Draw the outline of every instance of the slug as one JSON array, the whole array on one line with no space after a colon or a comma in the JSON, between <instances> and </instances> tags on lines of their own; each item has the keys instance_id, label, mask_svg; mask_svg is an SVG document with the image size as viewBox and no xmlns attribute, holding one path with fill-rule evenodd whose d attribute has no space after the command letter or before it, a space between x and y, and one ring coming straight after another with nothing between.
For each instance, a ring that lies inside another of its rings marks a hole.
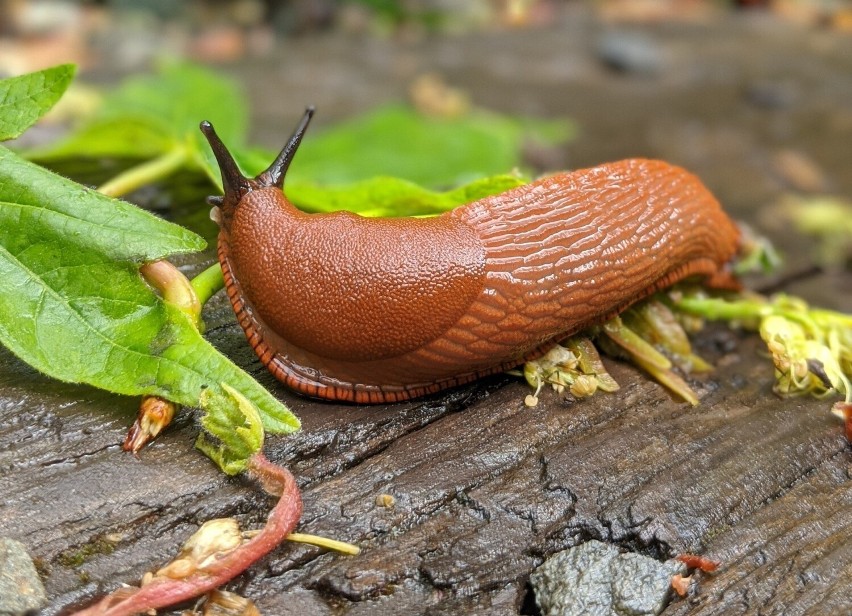
<instances>
[{"instance_id":1,"label":"slug","mask_svg":"<svg viewBox=\"0 0 852 616\"><path fill-rule=\"evenodd\" d=\"M210 197L219 226L218 253L228 295L247 338L264 365L283 383L309 397L360 403L388 403L417 397L517 366L546 352L556 341L611 318L642 298L687 278L702 278L710 288L739 288L729 266L739 247L739 231L707 188L689 172L658 160L630 159L552 176L462 206L432 218L367 218L352 213L308 214L295 209L283 192L284 177L314 112L309 107L286 146L268 169L254 178L245 178L208 121L201 124L222 172L224 197Z\"/></svg>"}]
</instances>

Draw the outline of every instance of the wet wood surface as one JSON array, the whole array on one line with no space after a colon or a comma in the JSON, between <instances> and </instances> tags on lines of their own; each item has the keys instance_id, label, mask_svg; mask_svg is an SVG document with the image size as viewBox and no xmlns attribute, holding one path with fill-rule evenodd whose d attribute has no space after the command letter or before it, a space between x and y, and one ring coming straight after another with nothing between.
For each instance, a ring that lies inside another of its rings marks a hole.
<instances>
[{"instance_id":1,"label":"wet wood surface","mask_svg":"<svg viewBox=\"0 0 852 616\"><path fill-rule=\"evenodd\" d=\"M287 465L300 479L306 506L300 530L357 542L364 550L359 557L336 556L303 546L285 545L230 587L253 597L266 614L405 612L409 613L517 613L524 603L528 574L545 556L593 537L663 559L684 552L698 552L723 563L718 574L703 577L697 595L669 606L672 614L723 614L735 609L816 607L818 613L836 613L848 603L852 490L849 447L824 402L804 399L779 400L769 392L773 376L755 337L715 328L699 337L700 349L720 367L710 378L695 382L702 399L699 408L678 401L629 366L610 364L623 390L573 404L546 393L535 410L524 406L525 385L500 377L424 401L385 407L338 407L283 396L304 421L304 431L293 437L268 439L268 457ZM212 517L237 516L247 527L261 524L271 503L248 480L225 478L191 447L198 428L189 416L137 459L118 450L133 402L85 388L70 392L4 356L2 390L16 401L4 400L2 446L2 531L24 540L43 565L53 614L85 598L139 578L144 571L167 560L199 524ZM229 324L213 331L220 342L240 343L241 332ZM394 496L393 507L380 507L375 500L383 493Z\"/></svg>"},{"instance_id":2,"label":"wet wood surface","mask_svg":"<svg viewBox=\"0 0 852 616\"><path fill-rule=\"evenodd\" d=\"M612 359L606 363L623 389L578 402L546 392L537 408L525 407L526 385L504 375L412 403L371 407L315 403L285 392L255 360L221 295L205 309L209 339L283 399L304 422L299 435L267 438L267 456L293 470L303 490L305 513L298 530L355 542L364 550L357 558L287 543L228 587L253 598L264 614L533 614L527 583L531 571L549 555L594 537L660 559L691 551L721 562L718 573L700 576L696 592L669 605L665 615L848 613L852 594L852 454L839 421L828 412L830 402L805 398L781 399L772 394L773 370L757 336L712 325L695 338L696 350L718 368L710 375L690 380L702 400L696 408L679 401L635 369ZM36 559L51 600L43 614L63 614L171 559L180 545L205 519L235 515L246 527L261 525L272 503L249 479L224 477L192 446L199 429L192 411L184 411L164 436L135 458L119 448L138 401L46 379L0 349L0 534L22 540ZM587 105L567 101L559 108L578 119L587 135L562 154L575 166L641 152L689 164L739 217L759 221L758 207L785 190L767 161L779 147L803 148L820 161L833 191L850 198L852 151L811 149L807 126L823 126L828 145L852 134L848 93L852 89L843 54L825 66L826 47L808 48L813 39L802 36L792 80L813 78L812 66L837 79L818 93L827 116L808 116L814 101L804 98L775 116L788 123L785 135L736 132L768 121L746 112L724 116L725 108L748 104L721 96L713 110L695 110L704 123L692 143L701 156L662 132L659 114L613 101L603 119L589 103L635 89L643 103L656 100L666 109L684 109L671 120L673 134L687 135L688 103L713 94L713 85L646 87L601 72L581 95ZM852 276L847 273L813 273L787 289L828 307L852 309ZM704 33L723 73L753 37L711 28ZM796 271L810 264L810 246L775 229L777 242L788 249L788 269ZM443 70L472 71L489 42L474 41L463 66ZM588 142L622 124L628 134L615 145ZM553 78L545 73L537 95L553 107ZM755 82L764 74L759 71L723 86L725 94ZM770 58L782 46L774 38L754 51ZM491 86L470 84L475 98L488 99ZM630 120L647 113L646 130L639 136ZM506 105L521 112L534 95L524 95ZM393 495L391 508L376 504L382 494ZM669 45L678 36L663 32L659 39ZM290 104L296 115L302 97Z\"/></svg>"}]
</instances>

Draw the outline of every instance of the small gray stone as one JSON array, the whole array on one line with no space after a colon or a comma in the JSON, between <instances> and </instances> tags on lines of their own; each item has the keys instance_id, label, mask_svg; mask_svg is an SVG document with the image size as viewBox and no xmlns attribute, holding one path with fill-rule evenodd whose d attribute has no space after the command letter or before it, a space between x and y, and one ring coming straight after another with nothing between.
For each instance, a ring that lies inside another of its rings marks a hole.
<instances>
[{"instance_id":1,"label":"small gray stone","mask_svg":"<svg viewBox=\"0 0 852 616\"><path fill-rule=\"evenodd\" d=\"M599 57L607 66L621 72L648 75L654 75L660 73L665 67L666 62L665 55L657 42L652 38L643 34L634 32L607 32L600 37L597 46L597 53Z\"/></svg>"},{"instance_id":2,"label":"small gray stone","mask_svg":"<svg viewBox=\"0 0 852 616\"><path fill-rule=\"evenodd\" d=\"M536 601L544 616L570 616L577 615L600 616L650 616L658 614L665 608L670 592L670 583L672 575L686 572L686 567L678 561L660 562L652 558L633 553L622 553L615 547L592 539L581 545L556 554L543 563L531 576L531 583L535 592Z\"/></svg>"},{"instance_id":3,"label":"small gray stone","mask_svg":"<svg viewBox=\"0 0 852 616\"><path fill-rule=\"evenodd\" d=\"M6 538L0 538L0 616L20 616L37 611L46 601L45 591L32 560L28 554L24 545L18 541Z\"/></svg>"}]
</instances>

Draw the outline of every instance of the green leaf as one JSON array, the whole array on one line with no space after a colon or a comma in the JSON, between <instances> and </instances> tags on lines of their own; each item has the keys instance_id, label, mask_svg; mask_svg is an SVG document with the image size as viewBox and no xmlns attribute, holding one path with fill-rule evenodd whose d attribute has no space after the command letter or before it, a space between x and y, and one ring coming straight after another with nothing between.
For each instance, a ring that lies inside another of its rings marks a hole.
<instances>
[{"instance_id":1,"label":"green leaf","mask_svg":"<svg viewBox=\"0 0 852 616\"><path fill-rule=\"evenodd\" d=\"M205 412L200 421L206 432L200 433L195 445L210 458L227 474L234 475L244 471L247 467L249 458L262 449L264 435L261 418L254 405L239 392L223 382L221 385L226 395L222 397L206 390L202 395L201 402ZM212 435L219 443L214 443L207 435Z\"/></svg>"},{"instance_id":2,"label":"green leaf","mask_svg":"<svg viewBox=\"0 0 852 616\"><path fill-rule=\"evenodd\" d=\"M170 254L196 252L204 248L206 243L202 238L183 228L160 219L126 202L114 200L57 175L21 158L6 148L0 146L0 244L10 250L21 250L48 237L59 247L70 243L96 250L113 259L122 259L140 262L158 259Z\"/></svg>"},{"instance_id":3,"label":"green leaf","mask_svg":"<svg viewBox=\"0 0 852 616\"><path fill-rule=\"evenodd\" d=\"M285 192L289 200L297 207L305 211L319 213L346 210L368 216L417 216L437 214L469 202L500 193L528 182L528 178L515 174L500 174L477 179L449 191L436 191L428 189L408 180L387 176L378 176L344 185L324 186L313 182L287 179L285 183ZM237 149L231 152L245 175L253 176L265 169L274 157L272 153L255 149ZM212 181L221 189L221 176L215 159L208 148L202 163Z\"/></svg>"},{"instance_id":4,"label":"green leaf","mask_svg":"<svg viewBox=\"0 0 852 616\"><path fill-rule=\"evenodd\" d=\"M522 165L522 145L529 139L551 144L568 140L574 132L573 125L569 121L520 119L479 110L462 117L450 119L426 116L405 105L389 105L315 135L309 132L299 149L286 179L286 192L293 202L312 211L327 211L332 208L321 204L322 188L334 185L328 196L335 201L342 200L338 195L353 190L371 195L397 191L397 187L385 188L381 183L407 181L414 185L436 188L472 183L483 177L505 174ZM274 153L225 141L246 176L253 176L264 170L275 157ZM220 170L210 150L204 149L197 162L221 190ZM347 205L343 209L360 212L375 207L353 205L353 200L343 198ZM388 210L383 197L376 210ZM281 130L282 144L288 131Z\"/></svg>"},{"instance_id":5,"label":"green leaf","mask_svg":"<svg viewBox=\"0 0 852 616\"><path fill-rule=\"evenodd\" d=\"M436 214L449 210L459 205L506 191L526 183L525 179L512 175L500 175L478 180L450 191L442 192L431 191L409 181L390 177L378 177L345 186L325 187L301 183L287 183L286 192L289 199L299 208L311 212L328 212L346 210L369 216L412 216Z\"/></svg>"},{"instance_id":6,"label":"green leaf","mask_svg":"<svg viewBox=\"0 0 852 616\"><path fill-rule=\"evenodd\" d=\"M222 383L238 390L259 409L267 430L286 432L298 429L298 420L265 389L206 342L183 311L160 300L139 276L138 262L203 248L203 240L187 231L122 202L110 199L45 171L0 147L0 342L28 364L59 380L88 384L118 393L133 395L157 395L187 406L200 406L202 396L229 396Z\"/></svg>"},{"instance_id":7,"label":"green leaf","mask_svg":"<svg viewBox=\"0 0 852 616\"><path fill-rule=\"evenodd\" d=\"M241 144L248 124L247 105L239 87L228 79L200 67L183 63L165 64L158 73L131 78L106 96L99 111L77 131L58 144L48 149L30 152L29 157L41 161L61 159L71 156L94 157L130 157L144 159L161 155L177 147L190 147L195 155L188 160L201 161L206 146L198 129L199 122L206 119L214 123L218 132L226 141Z\"/></svg>"},{"instance_id":8,"label":"green leaf","mask_svg":"<svg viewBox=\"0 0 852 616\"><path fill-rule=\"evenodd\" d=\"M27 157L33 160L45 162L77 157L96 158L117 158L144 159L156 157L175 145L175 136L170 134L166 127L143 116L124 115L120 117L93 118L60 142L44 149L30 151L26 153Z\"/></svg>"},{"instance_id":9,"label":"green leaf","mask_svg":"<svg viewBox=\"0 0 852 616\"><path fill-rule=\"evenodd\" d=\"M456 118L438 118L422 114L407 105L389 105L313 136L309 133L288 175L288 187L300 187L311 210L328 210L320 202L317 186L359 183L378 176L393 177L431 188L457 186L478 178L508 173L522 164L522 145L531 139L553 144L571 138L574 125L564 120L532 120L476 110ZM191 64L167 64L156 74L131 78L107 96L93 117L65 140L49 148L27 153L30 158L43 162L78 157L108 157L147 160L170 155L176 151L184 153L179 164L200 169L220 186L219 170L197 127L201 120L210 120L247 175L255 175L264 169L274 157L274 153L244 146L248 109L240 89L228 79ZM396 207L380 203L374 206L347 205L357 211L364 209L392 213ZM372 194L389 191L385 186L355 186L355 190ZM436 198L428 196L425 211L444 211L444 206L430 205ZM281 127L282 144L288 134L288 127ZM423 201L422 195L414 195L416 201ZM412 205L406 211L421 211Z\"/></svg>"},{"instance_id":10,"label":"green leaf","mask_svg":"<svg viewBox=\"0 0 852 616\"><path fill-rule=\"evenodd\" d=\"M58 101L72 80L75 72L75 66L66 64L17 77L0 80L0 141L16 138L32 125Z\"/></svg>"},{"instance_id":11,"label":"green leaf","mask_svg":"<svg viewBox=\"0 0 852 616\"><path fill-rule=\"evenodd\" d=\"M289 432L299 428L298 420L260 385L211 346L197 331L184 313L158 299L140 278L133 264L113 262L94 252L78 246L64 246L52 241L35 244L16 254L0 246L0 341L24 361L52 377L68 382L85 383L117 393L131 395L157 395L187 406L201 406L202 394L227 396L221 382L240 390L262 412L264 425L271 431Z\"/></svg>"},{"instance_id":12,"label":"green leaf","mask_svg":"<svg viewBox=\"0 0 852 616\"><path fill-rule=\"evenodd\" d=\"M427 187L455 186L485 176L506 173L521 165L524 140L531 135L552 142L565 141L574 131L566 121L526 121L477 109L459 118L440 118L423 115L407 105L389 105L340 125L318 135L309 135L302 145L289 172L288 181L322 184L345 184L381 175L405 179Z\"/></svg>"}]
</instances>

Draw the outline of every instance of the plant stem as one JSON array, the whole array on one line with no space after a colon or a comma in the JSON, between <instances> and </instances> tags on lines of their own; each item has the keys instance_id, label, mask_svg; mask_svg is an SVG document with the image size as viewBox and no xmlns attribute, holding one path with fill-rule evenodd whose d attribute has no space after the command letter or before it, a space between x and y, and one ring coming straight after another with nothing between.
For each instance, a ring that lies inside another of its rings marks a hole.
<instances>
[{"instance_id":1,"label":"plant stem","mask_svg":"<svg viewBox=\"0 0 852 616\"><path fill-rule=\"evenodd\" d=\"M360 554L360 549L358 546L348 543L328 538L315 535L299 533L291 533L286 538L287 541L299 542L340 552L349 555L356 555Z\"/></svg>"},{"instance_id":2,"label":"plant stem","mask_svg":"<svg viewBox=\"0 0 852 616\"><path fill-rule=\"evenodd\" d=\"M159 292L164 302L171 304L190 317L196 329L203 333L204 324L201 318L201 305L189 280L170 261L160 260L143 264L139 270L144 280ZM177 408L176 403L157 396L145 396L142 400L137 418L129 430L123 445L123 450L137 453L171 423Z\"/></svg>"},{"instance_id":3,"label":"plant stem","mask_svg":"<svg viewBox=\"0 0 852 616\"><path fill-rule=\"evenodd\" d=\"M199 274L193 278L190 282L202 307L213 295L224 287L224 281L220 265L216 262Z\"/></svg>"},{"instance_id":4,"label":"plant stem","mask_svg":"<svg viewBox=\"0 0 852 616\"><path fill-rule=\"evenodd\" d=\"M78 612L73 616L130 616L182 602L217 588L241 573L280 544L295 527L302 513L302 501L295 479L289 471L270 462L259 452L250 458L248 467L253 476L260 480L265 489L271 493L280 494L280 499L269 515L265 527L246 543L231 551L220 555L213 564L203 570L198 570L184 578L155 577L149 584L137 589L123 588L90 607Z\"/></svg>"},{"instance_id":5,"label":"plant stem","mask_svg":"<svg viewBox=\"0 0 852 616\"><path fill-rule=\"evenodd\" d=\"M188 160L187 150L182 146L175 146L173 149L158 157L145 162L126 170L99 187L98 191L108 196L119 197L127 194L137 189L160 180L170 175L182 167Z\"/></svg>"},{"instance_id":6,"label":"plant stem","mask_svg":"<svg viewBox=\"0 0 852 616\"><path fill-rule=\"evenodd\" d=\"M159 291L164 302L169 303L188 315L199 330L203 330L203 325L201 319L201 303L198 298L194 286L171 262L164 260L147 262L140 267L140 274L150 285Z\"/></svg>"},{"instance_id":7,"label":"plant stem","mask_svg":"<svg viewBox=\"0 0 852 616\"><path fill-rule=\"evenodd\" d=\"M772 308L763 303L748 300L728 301L717 298L697 298L685 297L675 302L675 307L679 310L697 316L713 320L732 320L759 319L772 313Z\"/></svg>"}]
</instances>

